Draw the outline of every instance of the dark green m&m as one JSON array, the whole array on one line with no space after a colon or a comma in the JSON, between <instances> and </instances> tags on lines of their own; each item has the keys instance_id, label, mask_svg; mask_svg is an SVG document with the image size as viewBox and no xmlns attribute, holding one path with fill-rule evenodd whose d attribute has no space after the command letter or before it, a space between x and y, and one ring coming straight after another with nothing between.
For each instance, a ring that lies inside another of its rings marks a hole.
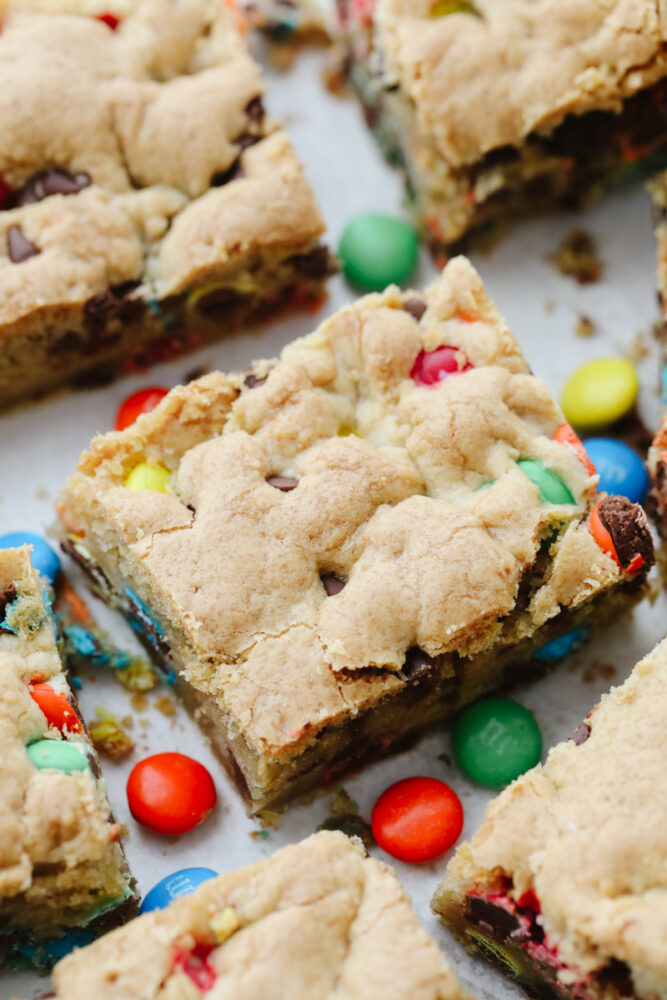
<instances>
[{"instance_id":1,"label":"dark green m&m","mask_svg":"<svg viewBox=\"0 0 667 1000\"><path fill-rule=\"evenodd\" d=\"M489 698L477 702L463 710L455 722L452 742L454 755L458 765L467 777L478 784L494 789L502 788L539 762L542 750L542 740L540 731L534 716L525 708L513 700L498 698Z\"/></svg>"}]
</instances>

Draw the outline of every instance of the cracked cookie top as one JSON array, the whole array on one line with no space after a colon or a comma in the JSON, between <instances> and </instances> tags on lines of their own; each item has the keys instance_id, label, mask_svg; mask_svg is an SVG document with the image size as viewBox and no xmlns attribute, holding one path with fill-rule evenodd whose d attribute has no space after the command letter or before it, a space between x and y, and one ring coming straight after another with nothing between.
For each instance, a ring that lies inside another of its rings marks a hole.
<instances>
[{"instance_id":1,"label":"cracked cookie top","mask_svg":"<svg viewBox=\"0 0 667 1000\"><path fill-rule=\"evenodd\" d=\"M337 832L321 832L275 853L270 859L206 882L191 895L170 905L167 909L146 914L57 964L53 976L57 1000L88 1000L92 993L100 1000L167 1000L172 997L200 997L200 990L213 1000L243 996L249 1000L274 995L277 980L281 995L320 1000L336 997L358 997L367 1000L465 1000L465 995L433 939L422 929L391 868L365 856L360 844Z\"/></svg>"},{"instance_id":2,"label":"cracked cookie top","mask_svg":"<svg viewBox=\"0 0 667 1000\"><path fill-rule=\"evenodd\" d=\"M22 896L33 902L36 910L31 930L39 935L44 920L53 920L48 910L49 889L62 892L67 887L73 906L85 906L90 881L99 894L98 877L109 857L121 860L117 845L118 829L111 821L109 805L89 766L84 763L92 749L84 739L73 707L71 733L64 734L49 722L31 693L31 684L45 684L69 701L71 696L56 645L52 622L44 601L40 581L30 562L29 548L0 550L0 758L2 762L2 780L0 784L0 910L8 926L12 925L13 903ZM46 739L59 748L65 743L73 751L76 768L52 767L34 748L44 749ZM125 880L118 872L115 887L111 873L106 888L121 898L127 889ZM104 900L91 894L88 904L91 908ZM92 875L80 875L89 869Z\"/></svg>"},{"instance_id":3,"label":"cracked cookie top","mask_svg":"<svg viewBox=\"0 0 667 1000\"><path fill-rule=\"evenodd\" d=\"M470 3L448 3L441 0L379 0L375 14L376 45L383 55L383 73L389 86L397 82L414 104L421 131L431 137L439 152L454 169L475 163L492 150L505 146L520 146L531 133L549 133L569 114L580 115L592 110L618 111L624 99L659 80L667 71L667 13L657 0L475 0Z\"/></svg>"},{"instance_id":4,"label":"cracked cookie top","mask_svg":"<svg viewBox=\"0 0 667 1000\"><path fill-rule=\"evenodd\" d=\"M324 228L313 195L286 135L265 117L259 73L220 0L115 0L111 2L11 0L3 5L0 44L0 126L4 139L0 153L0 326L18 322L36 310L84 303L110 287L137 284L140 296L149 299L180 293L191 284L237 275L261 259L306 251Z\"/></svg>"},{"instance_id":5,"label":"cracked cookie top","mask_svg":"<svg viewBox=\"0 0 667 1000\"><path fill-rule=\"evenodd\" d=\"M541 923L560 960L588 973L614 958L630 966L637 996L661 996L667 974L667 894L665 890L667 847L667 770L665 766L665 714L667 707L667 639L636 666L628 681L605 695L570 739L552 749L546 761L517 780L490 805L485 820L471 842L460 847L437 894L459 893L461 887L504 892L503 878L511 880L514 899L532 890L541 908Z\"/></svg>"},{"instance_id":6,"label":"cracked cookie top","mask_svg":"<svg viewBox=\"0 0 667 1000\"><path fill-rule=\"evenodd\" d=\"M543 382L531 375L515 341L467 260L457 257L421 296L394 288L361 299L323 322L316 332L287 346L278 360L258 363L248 376L213 374L172 391L156 410L125 431L96 438L63 491L65 519L75 543L112 574L115 589L128 585L147 601L188 680L221 701L250 738L279 749L407 684L406 660L416 648L432 659L446 653L465 657L524 639L566 607L573 609L622 578L616 562L598 547L586 524L598 481L572 449L555 438L564 419ZM128 477L143 462L171 473L164 492L128 489Z\"/></svg>"}]
</instances>

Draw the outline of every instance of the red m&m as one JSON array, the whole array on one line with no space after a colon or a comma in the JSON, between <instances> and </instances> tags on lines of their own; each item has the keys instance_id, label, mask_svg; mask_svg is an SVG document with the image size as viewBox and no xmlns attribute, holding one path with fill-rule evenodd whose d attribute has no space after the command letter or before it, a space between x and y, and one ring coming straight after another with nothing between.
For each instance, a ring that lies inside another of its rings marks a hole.
<instances>
[{"instance_id":1,"label":"red m&m","mask_svg":"<svg viewBox=\"0 0 667 1000\"><path fill-rule=\"evenodd\" d=\"M436 859L456 843L463 826L463 808L457 795L448 785L436 779L428 777L415 777L400 781L386 789L377 801L371 815L372 832L379 846L394 858L411 863L423 863Z\"/></svg>"},{"instance_id":2,"label":"red m&m","mask_svg":"<svg viewBox=\"0 0 667 1000\"><path fill-rule=\"evenodd\" d=\"M56 691L49 683L34 683L29 686L30 694L43 713L49 723L61 732L82 732L82 726L72 706L64 694Z\"/></svg>"},{"instance_id":3,"label":"red m&m","mask_svg":"<svg viewBox=\"0 0 667 1000\"><path fill-rule=\"evenodd\" d=\"M569 448L575 453L590 475L596 475L596 468L594 464L591 460L582 442L571 427L569 423L563 423L558 428L554 435L554 439L561 444Z\"/></svg>"},{"instance_id":4,"label":"red m&m","mask_svg":"<svg viewBox=\"0 0 667 1000\"><path fill-rule=\"evenodd\" d=\"M412 378L416 383L427 386L434 386L449 376L463 373L474 367L461 349L446 345L429 352L421 351L417 357L410 374Z\"/></svg>"},{"instance_id":5,"label":"red m&m","mask_svg":"<svg viewBox=\"0 0 667 1000\"><path fill-rule=\"evenodd\" d=\"M119 431L132 425L140 415L151 412L169 392L167 388L156 386L152 386L139 391L126 398L118 409L114 428Z\"/></svg>"},{"instance_id":6,"label":"red m&m","mask_svg":"<svg viewBox=\"0 0 667 1000\"><path fill-rule=\"evenodd\" d=\"M127 797L131 813L138 822L157 833L169 835L183 834L193 829L204 820L216 805L217 797L212 777L204 766L188 756L172 752L167 752L151 756L141 761L132 769L127 782Z\"/></svg>"}]
</instances>

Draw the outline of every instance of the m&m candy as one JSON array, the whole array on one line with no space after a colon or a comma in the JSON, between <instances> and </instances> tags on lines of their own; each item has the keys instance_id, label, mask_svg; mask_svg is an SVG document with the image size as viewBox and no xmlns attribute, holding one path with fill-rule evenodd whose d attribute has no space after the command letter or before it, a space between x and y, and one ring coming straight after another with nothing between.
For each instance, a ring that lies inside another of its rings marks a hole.
<instances>
[{"instance_id":1,"label":"m&m candy","mask_svg":"<svg viewBox=\"0 0 667 1000\"><path fill-rule=\"evenodd\" d=\"M545 467L539 460L529 459L520 459L516 464L521 470L538 488L541 501L545 503L558 504L574 504L574 499L570 491L557 473Z\"/></svg>"},{"instance_id":2,"label":"m&m candy","mask_svg":"<svg viewBox=\"0 0 667 1000\"><path fill-rule=\"evenodd\" d=\"M78 771L84 771L89 769L87 754L82 743L63 740L40 739L30 744L25 748L28 755L35 767L41 770L58 770L69 774Z\"/></svg>"},{"instance_id":3,"label":"m&m candy","mask_svg":"<svg viewBox=\"0 0 667 1000\"><path fill-rule=\"evenodd\" d=\"M634 503L643 503L650 484L648 473L643 462L634 450L624 443L612 438L596 437L587 439L585 443L586 450L595 464L599 476L598 491L623 495Z\"/></svg>"},{"instance_id":4,"label":"m&m candy","mask_svg":"<svg viewBox=\"0 0 667 1000\"><path fill-rule=\"evenodd\" d=\"M124 400L118 409L115 422L115 429L119 431L123 430L134 423L140 415L151 412L168 393L169 389L159 386L150 386L131 395Z\"/></svg>"},{"instance_id":5,"label":"m&m candy","mask_svg":"<svg viewBox=\"0 0 667 1000\"><path fill-rule=\"evenodd\" d=\"M127 795L130 811L137 821L156 833L172 835L182 834L193 829L206 818L216 805L217 797L212 777L204 766L188 756L173 752L165 752L148 757L134 765L127 782Z\"/></svg>"},{"instance_id":6,"label":"m&m candy","mask_svg":"<svg viewBox=\"0 0 667 1000\"><path fill-rule=\"evenodd\" d=\"M43 713L49 724L62 732L82 732L82 727L74 709L68 700L65 694L57 691L48 683L35 683L28 686L31 696Z\"/></svg>"},{"instance_id":7,"label":"m&m candy","mask_svg":"<svg viewBox=\"0 0 667 1000\"><path fill-rule=\"evenodd\" d=\"M585 625L571 630L538 648L532 653L532 657L540 662L547 663L554 662L568 655L585 640L590 632L590 626Z\"/></svg>"},{"instance_id":8,"label":"m&m candy","mask_svg":"<svg viewBox=\"0 0 667 1000\"><path fill-rule=\"evenodd\" d=\"M371 817L372 832L378 845L389 854L399 860L412 863L424 863L438 858L456 843L462 830L464 817L462 805L457 795L448 785L434 778L420 776L399 781L384 791L375 804Z\"/></svg>"},{"instance_id":9,"label":"m&m candy","mask_svg":"<svg viewBox=\"0 0 667 1000\"><path fill-rule=\"evenodd\" d=\"M125 486L136 492L147 490L159 492L166 492L166 486L171 474L169 470L160 463L151 463L143 462L134 467L125 480Z\"/></svg>"},{"instance_id":10,"label":"m&m candy","mask_svg":"<svg viewBox=\"0 0 667 1000\"><path fill-rule=\"evenodd\" d=\"M554 435L554 439L568 448L575 453L590 475L594 475L596 471L595 465L591 460L582 442L568 423L563 423L558 428Z\"/></svg>"},{"instance_id":11,"label":"m&m candy","mask_svg":"<svg viewBox=\"0 0 667 1000\"><path fill-rule=\"evenodd\" d=\"M42 537L34 533L26 531L16 531L0 535L0 549L4 549L26 545L32 546L31 556L33 565L37 572L53 586L60 570L60 560L58 556Z\"/></svg>"},{"instance_id":12,"label":"m&m candy","mask_svg":"<svg viewBox=\"0 0 667 1000\"><path fill-rule=\"evenodd\" d=\"M418 238L415 229L401 219L386 214L368 213L357 217L346 225L341 238L338 251L345 275L352 284L364 290L379 291L391 283L400 284L406 281L416 268L418 256Z\"/></svg>"},{"instance_id":13,"label":"m&m candy","mask_svg":"<svg viewBox=\"0 0 667 1000\"><path fill-rule=\"evenodd\" d=\"M143 900L140 909L141 913L165 908L174 900L190 894L204 882L217 876L217 872L211 869L202 867L194 867L180 870L169 875L159 881L147 894Z\"/></svg>"},{"instance_id":14,"label":"m&m candy","mask_svg":"<svg viewBox=\"0 0 667 1000\"><path fill-rule=\"evenodd\" d=\"M93 941L94 937L92 932L84 928L78 928L70 931L60 937L48 939L35 944L28 944L20 947L19 951L35 965L39 967L43 966L49 969L60 960L77 948L85 947Z\"/></svg>"},{"instance_id":15,"label":"m&m candy","mask_svg":"<svg viewBox=\"0 0 667 1000\"><path fill-rule=\"evenodd\" d=\"M454 755L457 763L466 776L478 784L494 789L500 789L538 763L542 752L542 740L538 725L532 714L525 708L512 700L500 698L489 698L474 703L462 711L455 722L452 743Z\"/></svg>"},{"instance_id":16,"label":"m&m candy","mask_svg":"<svg viewBox=\"0 0 667 1000\"><path fill-rule=\"evenodd\" d=\"M429 352L421 351L417 357L410 374L412 379L418 384L429 386L434 386L449 376L456 375L474 368L463 351L455 347L444 345Z\"/></svg>"},{"instance_id":17,"label":"m&m candy","mask_svg":"<svg viewBox=\"0 0 667 1000\"><path fill-rule=\"evenodd\" d=\"M597 429L611 424L623 417L634 406L639 386L637 371L629 360L618 358L596 360L583 365L572 374L566 383L561 396L561 406L569 423L581 429Z\"/></svg>"}]
</instances>

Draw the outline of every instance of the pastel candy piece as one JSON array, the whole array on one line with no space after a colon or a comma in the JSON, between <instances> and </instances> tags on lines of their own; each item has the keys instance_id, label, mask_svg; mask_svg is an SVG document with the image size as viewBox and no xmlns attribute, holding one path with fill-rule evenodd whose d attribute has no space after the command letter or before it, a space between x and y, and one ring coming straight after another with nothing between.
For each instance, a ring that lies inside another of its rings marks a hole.
<instances>
[{"instance_id":1,"label":"pastel candy piece","mask_svg":"<svg viewBox=\"0 0 667 1000\"><path fill-rule=\"evenodd\" d=\"M568 422L582 429L595 429L610 425L625 415L632 407L636 401L639 385L636 369L629 360L618 358L608 358L593 361L581 366L567 380L561 396L561 405Z\"/></svg>"},{"instance_id":2,"label":"pastel candy piece","mask_svg":"<svg viewBox=\"0 0 667 1000\"><path fill-rule=\"evenodd\" d=\"M588 438L584 443L588 453L595 465L599 476L598 491L622 495L634 503L643 503L649 487L649 477L643 462L634 450L624 443L612 438Z\"/></svg>"},{"instance_id":3,"label":"pastel candy piece","mask_svg":"<svg viewBox=\"0 0 667 1000\"><path fill-rule=\"evenodd\" d=\"M418 256L418 237L414 228L401 219L386 214L368 213L351 220L344 229L338 251L345 275L352 284L365 290L379 291L391 284L401 284L407 280L416 268Z\"/></svg>"},{"instance_id":4,"label":"pastel candy piece","mask_svg":"<svg viewBox=\"0 0 667 1000\"><path fill-rule=\"evenodd\" d=\"M134 491L150 490L160 492L166 492L166 486L171 474L167 468L160 463L149 463L143 462L138 465L130 472L125 481L125 486Z\"/></svg>"},{"instance_id":5,"label":"pastel candy piece","mask_svg":"<svg viewBox=\"0 0 667 1000\"><path fill-rule=\"evenodd\" d=\"M460 374L474 368L464 353L460 348L447 345L443 345L430 352L423 351L419 353L410 374L413 380L418 384L432 387L450 376Z\"/></svg>"},{"instance_id":6,"label":"pastel candy piece","mask_svg":"<svg viewBox=\"0 0 667 1000\"><path fill-rule=\"evenodd\" d=\"M568 655L587 638L590 632L590 626L580 626L547 643L533 652L532 657L540 662L548 663L556 661Z\"/></svg>"},{"instance_id":7,"label":"pastel candy piece","mask_svg":"<svg viewBox=\"0 0 667 1000\"><path fill-rule=\"evenodd\" d=\"M173 900L190 894L204 882L217 876L217 872L209 868L199 867L193 867L180 870L173 873L160 880L146 895L140 907L141 914L167 907Z\"/></svg>"},{"instance_id":8,"label":"pastel candy piece","mask_svg":"<svg viewBox=\"0 0 667 1000\"><path fill-rule=\"evenodd\" d=\"M29 944L20 948L20 953L29 959L34 965L50 967L77 948L83 947L93 942L94 936L91 931L82 928L73 930L61 937L46 940L36 944Z\"/></svg>"},{"instance_id":9,"label":"pastel candy piece","mask_svg":"<svg viewBox=\"0 0 667 1000\"><path fill-rule=\"evenodd\" d=\"M464 709L455 722L452 744L454 756L459 766L466 776L476 783L494 789L500 789L538 763L542 752L542 740L540 730L534 717L527 709L512 700L499 698L489 698L477 702Z\"/></svg>"},{"instance_id":10,"label":"pastel candy piece","mask_svg":"<svg viewBox=\"0 0 667 1000\"><path fill-rule=\"evenodd\" d=\"M44 770L56 770L68 773L89 770L88 758L82 743L57 740L42 739L29 744L26 748L26 752L37 769Z\"/></svg>"},{"instance_id":11,"label":"pastel candy piece","mask_svg":"<svg viewBox=\"0 0 667 1000\"><path fill-rule=\"evenodd\" d=\"M558 474L544 466L541 461L530 459L520 459L516 464L527 477L537 486L542 502L554 504L575 504L574 498L571 493Z\"/></svg>"},{"instance_id":12,"label":"pastel candy piece","mask_svg":"<svg viewBox=\"0 0 667 1000\"><path fill-rule=\"evenodd\" d=\"M43 577L53 586L59 573L61 564L58 556L48 543L40 536L34 533L26 531L16 531L0 535L0 549L16 547L27 544L32 546L31 556L33 565L39 574Z\"/></svg>"}]
</instances>

